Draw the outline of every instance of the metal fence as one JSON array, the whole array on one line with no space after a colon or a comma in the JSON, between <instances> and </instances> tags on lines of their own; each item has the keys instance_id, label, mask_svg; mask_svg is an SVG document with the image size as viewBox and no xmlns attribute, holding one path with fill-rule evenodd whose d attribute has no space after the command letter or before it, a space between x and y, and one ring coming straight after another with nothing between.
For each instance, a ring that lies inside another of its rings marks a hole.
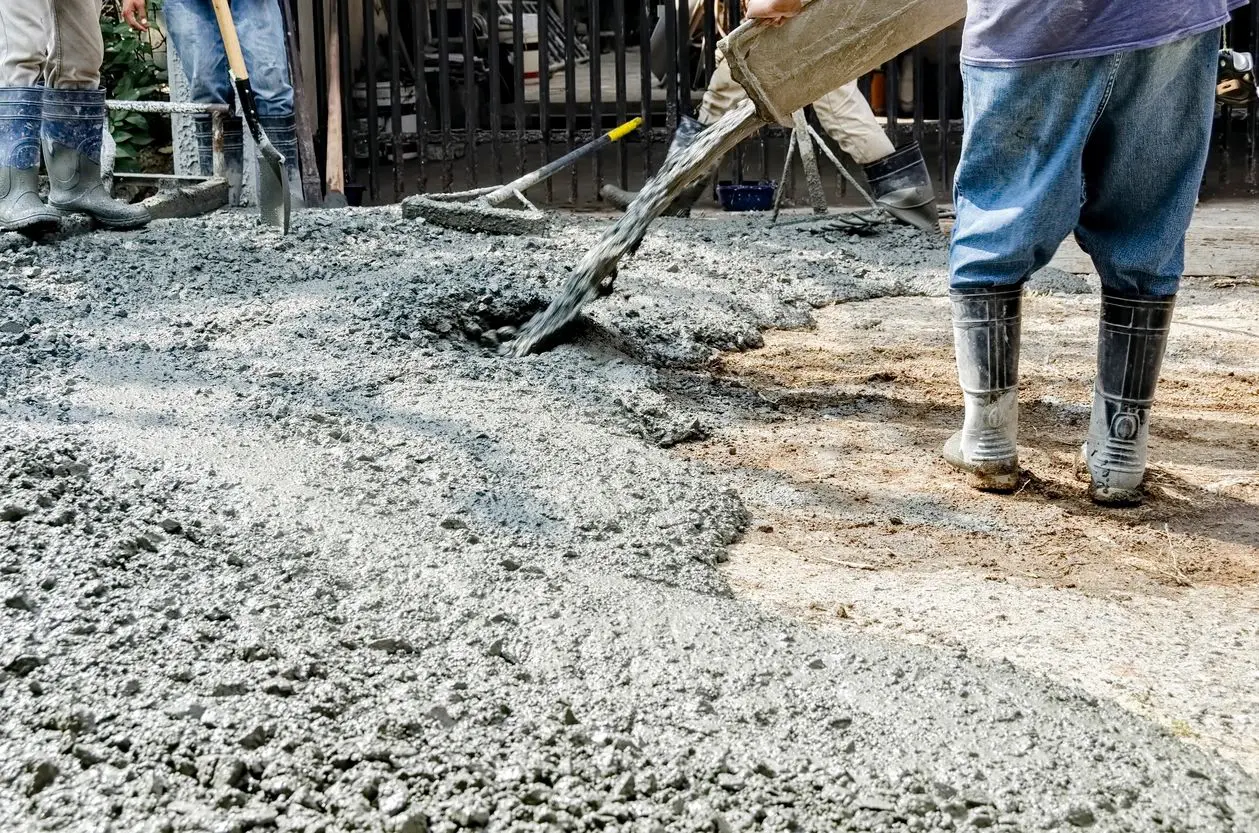
<instances>
[{"instance_id":1,"label":"metal fence","mask_svg":"<svg viewBox=\"0 0 1259 833\"><path fill-rule=\"evenodd\" d=\"M637 115L645 127L608 151L552 180L536 195L544 202L592 205L604 181L634 187L658 168L680 116L694 115L718 59L716 40L739 23L739 4L704 0L693 34L685 0L383 0L281 0L292 4L294 20L299 6L311 2L313 23L298 33L299 50L315 70L304 86L317 114L314 143L323 164L329 74L339 73L346 170L350 193L366 202L390 202L417 191L472 187L503 182L535 168ZM962 130L958 31L946 31L859 81L894 142L916 139L925 147L940 192L949 190ZM1215 169L1219 183L1255 186L1256 107L1220 115ZM722 178L770 180L780 171L789 131L770 126L738 148L724 163ZM1233 48L1256 51L1259 3L1240 10L1229 30ZM333 15L340 33L339 62L329 67L325 44ZM659 20L665 37L651 37ZM844 181L836 176L834 188L842 194Z\"/></svg>"}]
</instances>

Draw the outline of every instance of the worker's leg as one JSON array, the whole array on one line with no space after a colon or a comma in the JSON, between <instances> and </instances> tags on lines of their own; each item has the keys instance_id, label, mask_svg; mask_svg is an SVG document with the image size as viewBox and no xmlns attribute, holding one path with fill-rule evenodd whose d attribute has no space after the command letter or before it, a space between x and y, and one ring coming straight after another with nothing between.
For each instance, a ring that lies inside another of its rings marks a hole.
<instances>
[{"instance_id":1,"label":"worker's leg","mask_svg":"<svg viewBox=\"0 0 1259 833\"><path fill-rule=\"evenodd\" d=\"M706 126L713 124L732 109L747 96L744 90L732 77L727 63L723 56L718 58L715 68L705 92L699 110L699 121Z\"/></svg>"},{"instance_id":2,"label":"worker's leg","mask_svg":"<svg viewBox=\"0 0 1259 833\"><path fill-rule=\"evenodd\" d=\"M965 405L964 427L945 444L945 459L971 476L972 486L998 490L1014 488L1018 480L1017 429L1017 391L1022 283L1035 271L1046 264L1080 218L1083 155L1090 131L1106 102L1114 62L1100 58L1039 63L1017 68L963 67L966 131L955 186L956 221L950 253L950 278L957 364Z\"/></svg>"},{"instance_id":3,"label":"worker's leg","mask_svg":"<svg viewBox=\"0 0 1259 833\"><path fill-rule=\"evenodd\" d=\"M165 0L163 7L164 15L171 42L189 82L191 99L199 103L222 104L235 108L235 92L230 79L227 60L217 20L210 0ZM223 149L230 195L229 202L234 205L239 203L243 164L243 123L234 113L225 116L223 123L224 134ZM207 114L198 114L194 118L200 173L209 177L213 172L213 136L212 117Z\"/></svg>"},{"instance_id":4,"label":"worker's leg","mask_svg":"<svg viewBox=\"0 0 1259 833\"><path fill-rule=\"evenodd\" d=\"M51 31L51 8L49 0L3 0L0 4L0 229L36 233L49 230L58 224L59 215L45 205L39 195L40 133L43 89L38 85L46 63Z\"/></svg>"},{"instance_id":5,"label":"worker's leg","mask_svg":"<svg viewBox=\"0 0 1259 833\"><path fill-rule=\"evenodd\" d=\"M894 152L895 148L876 118L867 100L854 81L828 93L815 102L813 106L822 127L854 161L863 166L885 158Z\"/></svg>"},{"instance_id":6,"label":"worker's leg","mask_svg":"<svg viewBox=\"0 0 1259 833\"><path fill-rule=\"evenodd\" d=\"M301 205L303 196L298 161L293 89L291 85L283 17L277 0L233 0L233 11L245 59L256 98L260 123L268 138L284 157L290 193L294 205Z\"/></svg>"},{"instance_id":7,"label":"worker's leg","mask_svg":"<svg viewBox=\"0 0 1259 833\"><path fill-rule=\"evenodd\" d=\"M45 83L49 88L64 90L96 90L100 88L100 71L104 56L104 43L100 23L102 0L52 0L53 13L53 26L49 57L45 74Z\"/></svg>"},{"instance_id":8,"label":"worker's leg","mask_svg":"<svg viewBox=\"0 0 1259 833\"><path fill-rule=\"evenodd\" d=\"M1185 238L1206 164L1213 116L1218 34L1214 32L1168 45L1118 56L1112 93L1083 152L1084 203L1076 235L1091 257L1102 279L1103 291L1093 412L1085 453L1094 499L1107 503L1138 503L1147 460L1149 417L1168 336L1175 296L1184 267Z\"/></svg>"},{"instance_id":9,"label":"worker's leg","mask_svg":"<svg viewBox=\"0 0 1259 833\"><path fill-rule=\"evenodd\" d=\"M921 150L915 141L896 149L876 119L870 105L853 81L827 94L813 104L821 125L849 156L862 165L876 201L894 217L929 232L939 233L938 211L934 191Z\"/></svg>"}]
</instances>

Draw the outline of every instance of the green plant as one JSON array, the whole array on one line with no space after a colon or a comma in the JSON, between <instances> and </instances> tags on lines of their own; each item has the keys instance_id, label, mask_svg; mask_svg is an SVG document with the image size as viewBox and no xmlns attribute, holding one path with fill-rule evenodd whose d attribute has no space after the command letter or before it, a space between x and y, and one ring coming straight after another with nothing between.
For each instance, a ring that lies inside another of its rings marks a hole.
<instances>
[{"instance_id":1,"label":"green plant","mask_svg":"<svg viewBox=\"0 0 1259 833\"><path fill-rule=\"evenodd\" d=\"M122 19L120 5L116 0L108 0L100 21L105 43L105 55L102 67L102 84L111 99L131 101L153 99L168 91L166 73L153 62L153 46L149 36L135 31ZM169 119L164 115L111 110L109 114L110 131L117 146L115 167L119 170L169 169L171 133ZM150 20L154 19L153 12L161 0L150 0Z\"/></svg>"}]
</instances>

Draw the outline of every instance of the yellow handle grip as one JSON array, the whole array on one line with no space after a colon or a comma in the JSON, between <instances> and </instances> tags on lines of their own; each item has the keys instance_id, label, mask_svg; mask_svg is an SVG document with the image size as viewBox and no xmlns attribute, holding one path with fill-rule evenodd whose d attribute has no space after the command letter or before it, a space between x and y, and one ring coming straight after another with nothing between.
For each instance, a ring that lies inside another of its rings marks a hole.
<instances>
[{"instance_id":1,"label":"yellow handle grip","mask_svg":"<svg viewBox=\"0 0 1259 833\"><path fill-rule=\"evenodd\" d=\"M644 120L640 117L636 117L630 121L614 129L608 133L609 139L614 142L620 139L638 129Z\"/></svg>"}]
</instances>

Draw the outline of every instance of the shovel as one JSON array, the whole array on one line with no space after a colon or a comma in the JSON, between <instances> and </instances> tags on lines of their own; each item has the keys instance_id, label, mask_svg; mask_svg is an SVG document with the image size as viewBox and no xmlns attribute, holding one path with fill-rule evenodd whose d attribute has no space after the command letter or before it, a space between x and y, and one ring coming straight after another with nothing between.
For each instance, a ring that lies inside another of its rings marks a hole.
<instances>
[{"instance_id":1,"label":"shovel","mask_svg":"<svg viewBox=\"0 0 1259 833\"><path fill-rule=\"evenodd\" d=\"M258 199L262 218L265 223L279 227L285 233L289 232L291 204L284 171L285 159L266 136L259 123L255 97L244 60L228 0L212 0L229 66L230 75L235 85L239 102L245 119L257 147L259 159Z\"/></svg>"}]
</instances>

